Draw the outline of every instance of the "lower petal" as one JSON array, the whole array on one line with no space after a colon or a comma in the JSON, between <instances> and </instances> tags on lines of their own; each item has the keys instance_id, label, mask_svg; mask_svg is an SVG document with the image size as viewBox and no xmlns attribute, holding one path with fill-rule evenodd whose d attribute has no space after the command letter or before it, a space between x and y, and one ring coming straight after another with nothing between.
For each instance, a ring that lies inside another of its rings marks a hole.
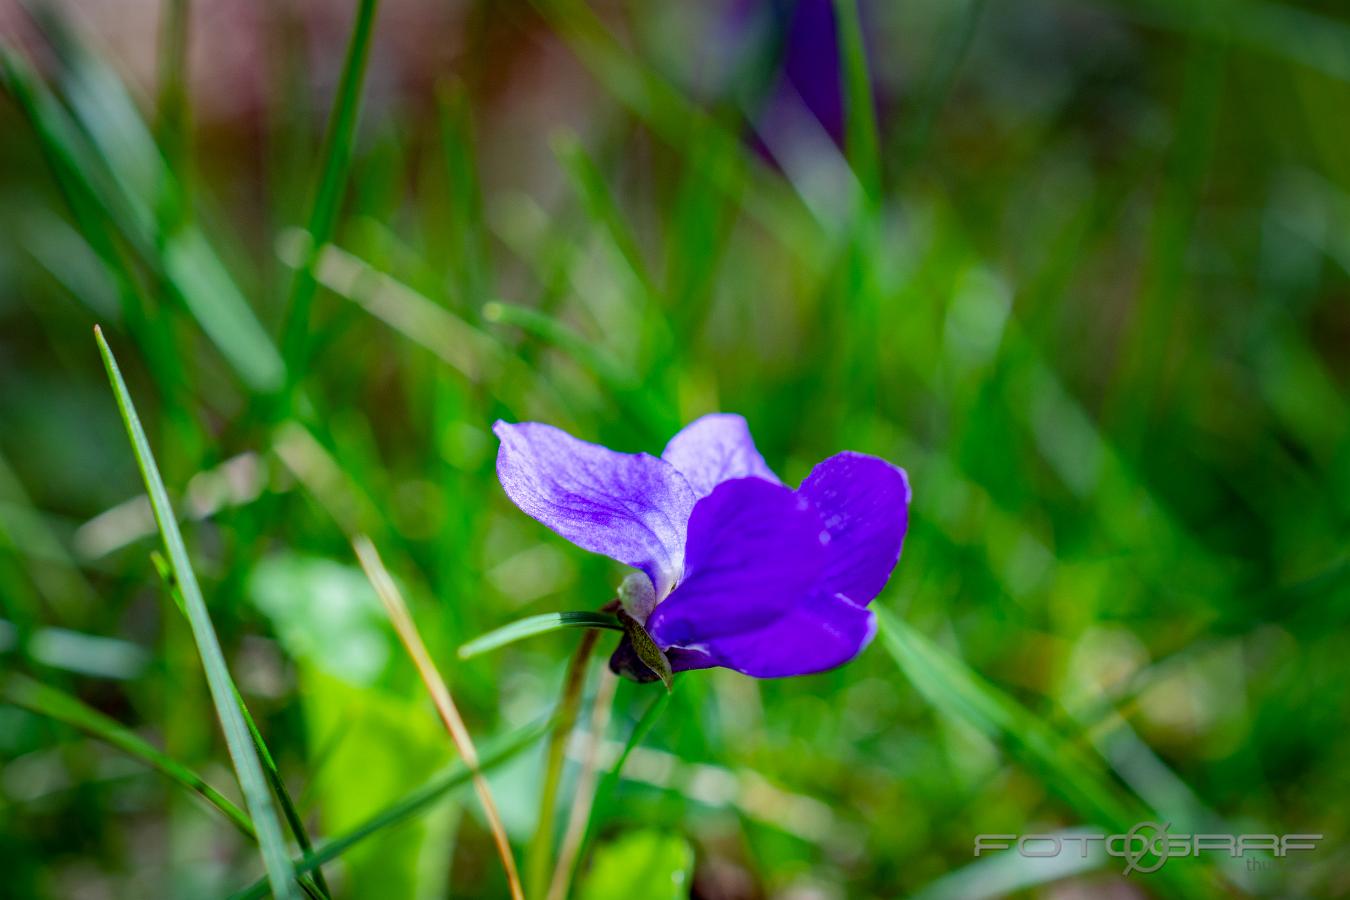
<instances>
[{"instance_id":1,"label":"lower petal","mask_svg":"<svg viewBox=\"0 0 1350 900\"><path fill-rule=\"evenodd\" d=\"M722 666L756 678L772 678L811 674L835 668L852 660L865 648L875 634L876 622L872 611L839 597L818 597L792 611L771 625L748 633L718 638L698 647L673 648L666 652L675 671Z\"/></svg>"},{"instance_id":2,"label":"lower petal","mask_svg":"<svg viewBox=\"0 0 1350 900\"><path fill-rule=\"evenodd\" d=\"M754 477L725 481L695 505L690 517L685 553L685 576L671 595L658 603L645 625L659 647L700 645L718 636L741 634L773 623L810 599L826 562L829 536L824 533L820 516L809 501L788 488Z\"/></svg>"}]
</instances>

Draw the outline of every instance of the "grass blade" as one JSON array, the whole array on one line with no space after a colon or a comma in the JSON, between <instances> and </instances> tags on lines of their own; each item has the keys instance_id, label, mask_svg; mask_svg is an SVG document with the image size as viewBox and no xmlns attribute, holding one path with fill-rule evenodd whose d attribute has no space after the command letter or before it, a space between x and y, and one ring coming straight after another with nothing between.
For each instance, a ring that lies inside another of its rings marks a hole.
<instances>
[{"instance_id":1,"label":"grass blade","mask_svg":"<svg viewBox=\"0 0 1350 900\"><path fill-rule=\"evenodd\" d=\"M1101 762L981 677L955 657L881 607L872 606L879 623L882 644L931 706L968 723L1004 748L1092 824L1114 829L1114 833L1124 833L1136 824L1156 818L1152 812L1109 779ZM1157 876L1169 880L1169 891L1178 896L1205 896L1217 886L1195 876L1192 869L1160 869Z\"/></svg>"},{"instance_id":2,"label":"grass blade","mask_svg":"<svg viewBox=\"0 0 1350 900\"><path fill-rule=\"evenodd\" d=\"M1129 824L1138 814L1086 773L1099 768L1039 719L986 682L953 656L881 607L874 607L880 626L882 642L916 688L931 705L968 722L985 735L1003 743L1044 774L1050 773L1070 804L1099 824Z\"/></svg>"},{"instance_id":3,"label":"grass blade","mask_svg":"<svg viewBox=\"0 0 1350 900\"><path fill-rule=\"evenodd\" d=\"M489 786L480 769L477 752L445 682L435 667L398 589L371 542L364 536L357 536L353 541L353 547L364 571L378 594L400 639L418 671L460 755L473 774L473 781L500 855L513 900L525 900L512 850Z\"/></svg>"},{"instance_id":4,"label":"grass blade","mask_svg":"<svg viewBox=\"0 0 1350 900\"><path fill-rule=\"evenodd\" d=\"M15 673L0 683L0 700L78 729L136 758L202 798L219 812L246 837L256 841L256 834L247 814L192 770L179 763L119 722L89 707L78 699L60 690Z\"/></svg>"},{"instance_id":5,"label":"grass blade","mask_svg":"<svg viewBox=\"0 0 1350 900\"><path fill-rule=\"evenodd\" d=\"M313 853L304 855L294 862L295 872L303 874L337 858L352 847L369 837L425 811L436 802L474 778L476 774L459 759L441 775L352 830L324 844ZM494 742L494 746L480 758L478 772L484 772L510 760L538 742L552 728L553 716L519 728ZM249 887L231 896L230 900L257 900L266 896L266 880L260 879Z\"/></svg>"},{"instance_id":6,"label":"grass blade","mask_svg":"<svg viewBox=\"0 0 1350 900\"><path fill-rule=\"evenodd\" d=\"M480 303L491 291L491 270L485 240L486 231L483 219L483 201L474 151L476 144L466 93L462 85L456 84L438 91L437 104L441 141L449 187L448 222L451 244L448 266L462 295L472 304Z\"/></svg>"},{"instance_id":7,"label":"grass blade","mask_svg":"<svg viewBox=\"0 0 1350 900\"><path fill-rule=\"evenodd\" d=\"M273 757L244 700L236 686L234 694L271 787L277 798L291 832L303 853L312 852L313 846L300 814L292 799ZM167 561L156 551L151 554L153 562L166 584L180 612L186 617L187 609ZM322 897L331 897L331 893L321 869L317 868L313 871L313 886L301 882L308 892L312 888L314 893Z\"/></svg>"},{"instance_id":8,"label":"grass blade","mask_svg":"<svg viewBox=\"0 0 1350 900\"><path fill-rule=\"evenodd\" d=\"M229 751L257 835L270 887L277 900L292 900L296 897L285 840L256 750L238 704L233 683L159 471L121 372L101 330L95 327L96 339L146 487L177 585L182 592L186 612Z\"/></svg>"},{"instance_id":9,"label":"grass blade","mask_svg":"<svg viewBox=\"0 0 1350 900\"><path fill-rule=\"evenodd\" d=\"M591 220L602 226L613 245L643 289L650 296L656 296L656 289L638 243L637 238L608 187L598 165L586 152L575 135L571 133L564 133L554 140L554 150L581 200Z\"/></svg>"},{"instance_id":10,"label":"grass blade","mask_svg":"<svg viewBox=\"0 0 1350 900\"><path fill-rule=\"evenodd\" d=\"M250 389L266 392L277 389L284 382L282 359L242 291L201 229L191 221L190 203L176 171L167 165L149 127L120 79L106 63L89 51L57 17L45 16L43 22L63 61L58 80L70 110L92 149L86 171L81 172L107 216L149 268L162 278Z\"/></svg>"},{"instance_id":11,"label":"grass blade","mask_svg":"<svg viewBox=\"0 0 1350 900\"><path fill-rule=\"evenodd\" d=\"M145 352L148 365L161 389L171 394L185 379L175 354L169 351L171 342L166 319L149 317L142 301L142 283L128 250L117 241L107 198L99 193L91 174L99 168L97 159L83 138L75 122L22 55L0 43L0 82L28 121L45 160L82 236L104 267L115 288L125 325Z\"/></svg>"},{"instance_id":12,"label":"grass blade","mask_svg":"<svg viewBox=\"0 0 1350 900\"><path fill-rule=\"evenodd\" d=\"M524 639L570 627L617 630L623 630L617 619L613 614L585 611L543 613L521 619L487 633L461 646L458 651L460 659L468 659Z\"/></svg>"},{"instance_id":13,"label":"grass blade","mask_svg":"<svg viewBox=\"0 0 1350 900\"><path fill-rule=\"evenodd\" d=\"M314 269L319 251L332 237L350 165L361 98L378 0L360 0L345 57L337 94L330 117L323 147L320 179L316 187L307 227L310 239L309 252L294 276L288 302L288 310L282 338L282 351L292 385L297 382L304 370L311 307L317 288Z\"/></svg>"},{"instance_id":14,"label":"grass blade","mask_svg":"<svg viewBox=\"0 0 1350 900\"><path fill-rule=\"evenodd\" d=\"M491 323L517 327L544 342L552 345L565 352L593 374L610 393L616 395L628 395L641 384L631 372L614 360L594 341L547 314L520 305L494 300L483 305L482 318Z\"/></svg>"},{"instance_id":15,"label":"grass blade","mask_svg":"<svg viewBox=\"0 0 1350 900\"><path fill-rule=\"evenodd\" d=\"M302 818L287 789L274 760L242 697L236 689L235 693L242 713L269 782L279 801L288 826L302 853L312 853L313 846ZM321 867L315 867L311 873L297 876L307 892L323 898L331 898L331 893ZM312 886L307 880L312 876Z\"/></svg>"},{"instance_id":16,"label":"grass blade","mask_svg":"<svg viewBox=\"0 0 1350 900\"><path fill-rule=\"evenodd\" d=\"M881 183L875 103L872 94L857 0L835 0L834 5L838 34L846 117L845 147L849 163L869 199L874 202L879 198Z\"/></svg>"},{"instance_id":17,"label":"grass blade","mask_svg":"<svg viewBox=\"0 0 1350 900\"><path fill-rule=\"evenodd\" d=\"M500 349L494 340L441 305L356 256L332 244L325 246L315 255L308 252L309 236L298 229L283 235L277 246L279 256L285 264L298 269L307 264L312 265L312 277L327 290L356 304L414 342L420 344L471 381L479 381L495 375L500 366Z\"/></svg>"},{"instance_id":18,"label":"grass blade","mask_svg":"<svg viewBox=\"0 0 1350 900\"><path fill-rule=\"evenodd\" d=\"M534 0L538 8L558 34L594 74L599 83L671 145L692 157L702 158L709 184L733 198L788 249L807 269L821 272L835 250L809 207L776 172L744 151L740 139L660 76L633 57L588 4L574 0Z\"/></svg>"}]
</instances>

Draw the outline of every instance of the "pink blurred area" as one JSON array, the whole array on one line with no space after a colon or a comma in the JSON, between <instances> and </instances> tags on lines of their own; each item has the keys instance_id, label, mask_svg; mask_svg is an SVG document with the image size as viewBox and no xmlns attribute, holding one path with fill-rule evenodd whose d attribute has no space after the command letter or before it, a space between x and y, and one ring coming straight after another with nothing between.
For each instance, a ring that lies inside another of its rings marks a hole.
<instances>
[{"instance_id":1,"label":"pink blurred area","mask_svg":"<svg viewBox=\"0 0 1350 900\"><path fill-rule=\"evenodd\" d=\"M521 104L535 113L572 107L568 97L582 88L582 71L525 4L476 3L453 0L381 0L365 94L368 109L408 100L417 104L433 95L436 84L452 80L463 84L479 99ZM193 115L199 126L226 126L297 98L278 95L297 76L312 90L315 101L330 96L339 74L356 4L355 0L292 0L270 3L247 0L189 0L189 73ZM63 18L112 63L143 103L154 97L163 17L170 0L48 0L45 6ZM0 34L15 37L41 64L43 48L25 2L0 0Z\"/></svg>"},{"instance_id":2,"label":"pink blurred area","mask_svg":"<svg viewBox=\"0 0 1350 900\"><path fill-rule=\"evenodd\" d=\"M377 131L394 119L411 117L433 125L437 89L452 84L467 90L479 133L481 174L490 184L498 173L512 172L512 181L528 185L552 155L545 137L563 126L584 133L598 114L594 82L526 3L463 2L459 0L380 0L364 94L363 130ZM316 135L322 128L338 81L357 0L210 0L189 0L189 105L199 153L250 155L245 146L284 119L302 115ZM148 117L155 107L163 16L171 0L48 0L46 8L75 28L82 39L117 69ZM0 34L23 48L41 69L51 57L25 1L0 0Z\"/></svg>"},{"instance_id":3,"label":"pink blurred area","mask_svg":"<svg viewBox=\"0 0 1350 900\"><path fill-rule=\"evenodd\" d=\"M311 84L319 88L336 80L355 4L349 0L300 0L296 2L260 3L249 0L214 0L188 3L190 28L190 74L194 114L206 124L251 115L266 106L279 78L278 65L298 66ZM373 90L387 94L415 84L447 66L462 50L467 4L432 0L387 0L381 5L375 52L378 62L371 70ZM49 0L47 7L69 21L111 61L142 98L154 94L162 17L170 4L164 0ZM36 29L20 0L0 0L0 31L20 34L28 47L34 46Z\"/></svg>"}]
</instances>

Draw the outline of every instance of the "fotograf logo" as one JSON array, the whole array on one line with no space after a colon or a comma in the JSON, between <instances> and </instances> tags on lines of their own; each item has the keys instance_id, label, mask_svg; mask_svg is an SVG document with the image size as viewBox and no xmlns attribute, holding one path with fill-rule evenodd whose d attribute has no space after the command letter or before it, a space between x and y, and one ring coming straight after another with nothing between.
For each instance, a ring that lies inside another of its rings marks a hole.
<instances>
[{"instance_id":1,"label":"fotograf logo","mask_svg":"<svg viewBox=\"0 0 1350 900\"><path fill-rule=\"evenodd\" d=\"M1172 858L1197 857L1203 854L1225 855L1231 858L1240 858L1249 853L1264 853L1282 859L1293 853L1315 850L1323 834L1171 834L1170 823L1159 824L1147 820L1136 824L1125 833L1111 834L980 834L974 838L974 856L978 857L988 852L1013 850L1026 858L1053 858L1074 850L1085 859L1092 848L1099 845L1109 856L1125 860L1123 874L1156 872Z\"/></svg>"}]
</instances>

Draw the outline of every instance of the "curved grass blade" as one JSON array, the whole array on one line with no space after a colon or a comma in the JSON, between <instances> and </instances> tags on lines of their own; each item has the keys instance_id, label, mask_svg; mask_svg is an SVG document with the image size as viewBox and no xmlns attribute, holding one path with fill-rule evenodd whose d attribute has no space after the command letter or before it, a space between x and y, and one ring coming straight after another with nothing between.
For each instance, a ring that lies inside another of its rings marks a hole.
<instances>
[{"instance_id":1,"label":"curved grass blade","mask_svg":"<svg viewBox=\"0 0 1350 900\"><path fill-rule=\"evenodd\" d=\"M582 611L539 614L521 619L487 633L461 646L458 650L458 656L462 659L468 659L524 639L566 628L590 628L622 631L623 627L615 615L606 613Z\"/></svg>"},{"instance_id":2,"label":"curved grass blade","mask_svg":"<svg viewBox=\"0 0 1350 900\"><path fill-rule=\"evenodd\" d=\"M243 698L236 686L234 693L240 709L269 782L277 798L291 832L303 853L311 852L313 848L311 840L272 755ZM151 559L168 588L179 611L186 617L187 613L183 599L168 563L157 551L152 551ZM313 889L320 897L331 897L331 892L320 868L313 871ZM301 883L309 891L310 885Z\"/></svg>"},{"instance_id":3,"label":"curved grass blade","mask_svg":"<svg viewBox=\"0 0 1350 900\"><path fill-rule=\"evenodd\" d=\"M639 386L639 381L633 374L597 347L596 343L549 315L526 307L493 299L482 306L482 315L487 322L517 327L536 338L559 348L587 369L613 394L628 394Z\"/></svg>"},{"instance_id":4,"label":"curved grass blade","mask_svg":"<svg viewBox=\"0 0 1350 900\"><path fill-rule=\"evenodd\" d=\"M202 798L226 818L234 827L251 840L257 840L254 828L246 813L191 769L179 763L119 722L89 707L78 699L58 689L18 674L12 674L0 684L0 700L77 729L136 758Z\"/></svg>"},{"instance_id":5,"label":"curved grass blade","mask_svg":"<svg viewBox=\"0 0 1350 900\"><path fill-rule=\"evenodd\" d=\"M411 340L429 350L444 362L475 382L495 375L501 366L500 349L496 341L449 310L360 258L330 243L311 255L308 234L297 229L283 234L277 245L278 255L286 266L298 268L308 263L318 284L359 306Z\"/></svg>"},{"instance_id":6,"label":"curved grass blade","mask_svg":"<svg viewBox=\"0 0 1350 900\"><path fill-rule=\"evenodd\" d=\"M460 759L442 774L356 828L324 844L313 853L304 855L293 863L297 874L308 872L338 857L357 844L374 834L423 812L452 791L470 782L475 774ZM555 717L550 716L520 728L496 741L479 759L479 771L487 771L506 762L532 746L549 732ZM260 879L247 888L231 896L230 900L259 900L267 895L267 882Z\"/></svg>"},{"instance_id":7,"label":"curved grass blade","mask_svg":"<svg viewBox=\"0 0 1350 900\"><path fill-rule=\"evenodd\" d=\"M598 164L588 155L575 135L569 132L554 138L554 150L581 200L591 220L602 226L614 247L624 260L644 291L650 296L655 296L657 292L647 264L643 258L636 236L620 210L619 206L606 184Z\"/></svg>"},{"instance_id":8,"label":"curved grass blade","mask_svg":"<svg viewBox=\"0 0 1350 900\"><path fill-rule=\"evenodd\" d=\"M321 173L316 187L307 227L310 239L309 252L292 280L282 341L282 350L291 385L295 384L304 372L311 304L318 288L314 270L319 251L332 238L352 156L356 127L378 0L360 0L347 49L338 89L324 141Z\"/></svg>"},{"instance_id":9,"label":"curved grass blade","mask_svg":"<svg viewBox=\"0 0 1350 900\"><path fill-rule=\"evenodd\" d=\"M296 896L284 837L253 741L236 700L235 688L187 552L177 521L147 439L118 365L100 329L95 328L95 336L146 487L177 585L182 592L185 609L201 659L213 701L254 827L272 892L278 900L293 900Z\"/></svg>"},{"instance_id":10,"label":"curved grass blade","mask_svg":"<svg viewBox=\"0 0 1350 900\"><path fill-rule=\"evenodd\" d=\"M978 675L962 662L886 610L875 605L882 643L921 695L936 709L961 719L1006 749L1011 756L1038 775L1042 782L1092 824L1114 829L1113 833L1124 833L1136 824L1157 818L1153 812L1109 778L1104 763ZM1178 896L1208 896L1219 887L1212 881L1198 875L1193 868L1176 867L1160 869L1155 877L1168 880L1168 893Z\"/></svg>"}]
</instances>

